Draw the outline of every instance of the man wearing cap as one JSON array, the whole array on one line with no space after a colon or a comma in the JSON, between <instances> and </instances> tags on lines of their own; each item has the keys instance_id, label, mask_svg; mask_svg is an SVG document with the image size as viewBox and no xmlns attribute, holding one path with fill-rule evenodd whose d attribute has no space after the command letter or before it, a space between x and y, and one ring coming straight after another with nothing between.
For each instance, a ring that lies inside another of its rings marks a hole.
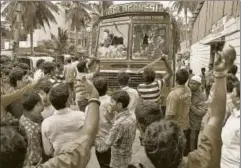
<instances>
[{"instance_id":1,"label":"man wearing cap","mask_svg":"<svg viewBox=\"0 0 241 168\"><path fill-rule=\"evenodd\" d=\"M192 93L191 104L189 115L190 133L190 151L197 149L198 136L200 131L201 123L202 119L205 114L207 110L207 107L205 103L206 99L205 93L201 90L202 82L201 77L196 75L191 78L189 83L189 87Z\"/></svg>"}]
</instances>

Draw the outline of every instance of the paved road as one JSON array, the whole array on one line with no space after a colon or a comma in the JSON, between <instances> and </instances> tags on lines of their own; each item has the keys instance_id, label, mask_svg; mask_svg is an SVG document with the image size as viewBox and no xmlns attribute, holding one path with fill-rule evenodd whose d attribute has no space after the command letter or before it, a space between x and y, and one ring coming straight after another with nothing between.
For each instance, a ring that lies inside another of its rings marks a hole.
<instances>
[{"instance_id":1,"label":"paved road","mask_svg":"<svg viewBox=\"0 0 241 168\"><path fill-rule=\"evenodd\" d=\"M144 149L140 144L139 135L140 137L140 133L137 129L136 133L135 140L133 144L132 159L132 163L137 163L146 159L146 155L145 154ZM88 165L87 164L87 168L100 168L100 167L97 160L95 153L95 149L93 147L91 153L91 158ZM78 110L78 107L76 106L71 106L71 109L74 110ZM146 164L149 166L149 165L148 161Z\"/></svg>"},{"instance_id":2,"label":"paved road","mask_svg":"<svg viewBox=\"0 0 241 168\"><path fill-rule=\"evenodd\" d=\"M136 132L136 136L133 146L133 153L132 158L133 162L137 162L143 158L145 158L144 148L141 145L140 147L139 135L140 135L139 131ZM98 163L97 158L96 158L94 149L93 147L92 152L91 158L87 167L88 168L100 168L99 164Z\"/></svg>"}]
</instances>

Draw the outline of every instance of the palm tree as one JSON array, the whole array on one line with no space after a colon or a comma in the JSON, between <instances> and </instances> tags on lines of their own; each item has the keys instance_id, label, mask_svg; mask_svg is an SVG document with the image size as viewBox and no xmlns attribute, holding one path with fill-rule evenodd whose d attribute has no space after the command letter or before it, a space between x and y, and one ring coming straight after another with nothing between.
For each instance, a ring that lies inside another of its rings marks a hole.
<instances>
[{"instance_id":1,"label":"palm tree","mask_svg":"<svg viewBox=\"0 0 241 168\"><path fill-rule=\"evenodd\" d=\"M57 35L53 35L51 32L51 37L53 41L55 51L59 54L62 54L66 52L68 44L69 44L68 39L68 31L66 30L64 30L59 27L58 29L58 33Z\"/></svg>"},{"instance_id":2,"label":"palm tree","mask_svg":"<svg viewBox=\"0 0 241 168\"><path fill-rule=\"evenodd\" d=\"M176 12L177 10L177 14L180 14L183 10L184 12L184 16L186 24L186 29L188 29L188 11L193 12L194 12L195 9L197 4L199 3L196 1L176 1L172 4L172 7ZM186 30L186 40L188 40L188 30Z\"/></svg>"},{"instance_id":3,"label":"palm tree","mask_svg":"<svg viewBox=\"0 0 241 168\"><path fill-rule=\"evenodd\" d=\"M62 5L66 7L66 20L71 23L71 29L75 29L75 44L77 48L78 40L78 31L80 31L80 29L85 27L88 20L90 20L89 9L89 5L85 2L75 1L71 1L73 2L63 2Z\"/></svg>"},{"instance_id":4,"label":"palm tree","mask_svg":"<svg viewBox=\"0 0 241 168\"><path fill-rule=\"evenodd\" d=\"M30 35L31 49L31 56L33 53L33 34L34 30L38 28L39 26L45 28L45 24L46 25L50 28L50 22L52 22L57 23L54 16L52 12L58 12L58 7L50 1L6 1L3 3L5 7L1 14L10 20L11 20L12 25L14 25L15 29L19 29L19 25L15 26L15 22L19 17L20 27L24 28ZM21 10L17 13L15 8L20 5Z\"/></svg>"},{"instance_id":5,"label":"palm tree","mask_svg":"<svg viewBox=\"0 0 241 168\"><path fill-rule=\"evenodd\" d=\"M107 14L108 9L112 4L113 6L113 2L111 1L99 1L99 4L93 3L94 4L90 4L90 10L91 8L90 15L91 19L88 26L90 30L89 51L89 55L93 54L92 53L93 43L93 33L95 32L99 22L99 18L104 15Z\"/></svg>"}]
</instances>

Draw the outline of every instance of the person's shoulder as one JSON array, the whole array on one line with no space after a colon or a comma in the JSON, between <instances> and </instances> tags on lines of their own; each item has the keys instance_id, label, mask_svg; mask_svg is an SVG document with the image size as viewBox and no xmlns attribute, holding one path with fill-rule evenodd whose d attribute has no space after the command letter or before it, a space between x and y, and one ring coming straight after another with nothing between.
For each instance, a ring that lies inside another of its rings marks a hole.
<instances>
[{"instance_id":1,"label":"person's shoulder","mask_svg":"<svg viewBox=\"0 0 241 168\"><path fill-rule=\"evenodd\" d=\"M52 115L43 120L42 124L41 125L42 128L51 128L51 126L55 124L55 117L56 116Z\"/></svg>"}]
</instances>

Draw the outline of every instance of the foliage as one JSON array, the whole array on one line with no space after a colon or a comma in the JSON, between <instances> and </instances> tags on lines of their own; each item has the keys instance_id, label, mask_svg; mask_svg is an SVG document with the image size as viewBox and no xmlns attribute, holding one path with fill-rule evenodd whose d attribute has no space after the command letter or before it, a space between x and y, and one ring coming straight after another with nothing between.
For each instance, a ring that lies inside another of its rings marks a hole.
<instances>
[{"instance_id":1,"label":"foliage","mask_svg":"<svg viewBox=\"0 0 241 168\"><path fill-rule=\"evenodd\" d=\"M67 2L63 2L62 5L66 7L66 20L71 23L71 29L76 29L78 31L83 27L85 27L86 22L91 19L90 14L90 10L89 6L86 2L74 1L72 1Z\"/></svg>"},{"instance_id":2,"label":"foliage","mask_svg":"<svg viewBox=\"0 0 241 168\"><path fill-rule=\"evenodd\" d=\"M69 44L68 37L68 31L66 30L64 30L59 27L58 30L58 34L56 35L51 34L52 42L53 42L55 51L56 51L60 54L65 53L67 52L67 48Z\"/></svg>"},{"instance_id":3,"label":"foliage","mask_svg":"<svg viewBox=\"0 0 241 168\"><path fill-rule=\"evenodd\" d=\"M7 20L11 21L12 26L16 23L18 15L20 15L20 20L21 24L24 28L26 30L30 33L39 26L45 28L45 23L49 28L50 26L50 22L52 22L57 23L54 16L52 12L58 12L58 7L50 1L5 1L3 4L5 7L2 12L2 14ZM16 9L17 5L20 5L20 12L16 12Z\"/></svg>"},{"instance_id":4,"label":"foliage","mask_svg":"<svg viewBox=\"0 0 241 168\"><path fill-rule=\"evenodd\" d=\"M182 13L180 12L184 10L184 11L186 22L187 24L187 13L188 11L193 12L194 12L195 9L197 4L198 4L198 1L175 1L172 6L172 8L175 10L173 11L177 11L178 14Z\"/></svg>"}]
</instances>

